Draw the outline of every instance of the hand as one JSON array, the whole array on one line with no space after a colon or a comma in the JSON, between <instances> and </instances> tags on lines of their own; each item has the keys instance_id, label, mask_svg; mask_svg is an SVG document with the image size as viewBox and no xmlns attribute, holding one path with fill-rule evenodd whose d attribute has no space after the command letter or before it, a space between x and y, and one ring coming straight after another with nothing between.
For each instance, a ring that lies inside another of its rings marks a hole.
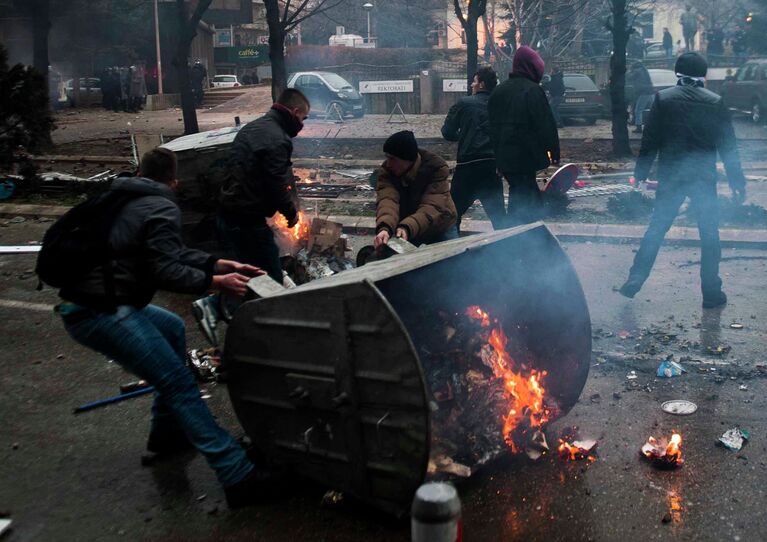
<instances>
[{"instance_id":1,"label":"hand","mask_svg":"<svg viewBox=\"0 0 767 542\"><path fill-rule=\"evenodd\" d=\"M734 187L731 188L732 192L732 198L733 202L739 205L743 204L746 198L746 189L745 185L736 188Z\"/></svg>"},{"instance_id":2,"label":"hand","mask_svg":"<svg viewBox=\"0 0 767 542\"><path fill-rule=\"evenodd\" d=\"M227 273L229 274L218 275L214 275L212 283L213 286L223 292L229 293L235 296L240 297L244 296L247 291L247 284L250 279L250 277L237 273Z\"/></svg>"},{"instance_id":3,"label":"hand","mask_svg":"<svg viewBox=\"0 0 767 542\"><path fill-rule=\"evenodd\" d=\"M387 244L390 238L390 233L386 230L381 230L374 239L374 247L377 249L382 246Z\"/></svg>"},{"instance_id":4,"label":"hand","mask_svg":"<svg viewBox=\"0 0 767 542\"><path fill-rule=\"evenodd\" d=\"M246 275L250 277L262 276L266 272L253 265L241 263L236 261L220 259L216 263L214 270L216 274L237 273Z\"/></svg>"},{"instance_id":5,"label":"hand","mask_svg":"<svg viewBox=\"0 0 767 542\"><path fill-rule=\"evenodd\" d=\"M409 234L407 229L402 227L398 227L396 231L396 237L401 239L405 241L408 241Z\"/></svg>"}]
</instances>

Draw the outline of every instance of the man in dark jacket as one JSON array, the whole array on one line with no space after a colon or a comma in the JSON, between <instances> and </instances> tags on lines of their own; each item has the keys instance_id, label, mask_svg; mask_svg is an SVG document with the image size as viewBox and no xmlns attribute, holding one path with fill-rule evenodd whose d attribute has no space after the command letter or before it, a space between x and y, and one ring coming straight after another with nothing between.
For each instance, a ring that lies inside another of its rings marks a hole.
<instances>
[{"instance_id":1,"label":"man in dark jacket","mask_svg":"<svg viewBox=\"0 0 767 542\"><path fill-rule=\"evenodd\" d=\"M299 133L310 110L309 100L299 91L294 89L286 89L268 113L244 126L234 139L228 163L228 173L221 190L217 224L219 236L224 249L231 258L258 266L266 271L275 281L282 283L283 278L278 249L271 229L265 220L278 212L288 220L288 227L294 227L298 218L298 210L291 159L293 150L292 139Z\"/></svg>"},{"instance_id":2,"label":"man in dark jacket","mask_svg":"<svg viewBox=\"0 0 767 542\"><path fill-rule=\"evenodd\" d=\"M550 105L558 128L562 128L563 124L559 110L560 107L563 101L566 90L564 82L564 75L557 66L553 66L549 81L544 85L544 89L548 92L549 96Z\"/></svg>"},{"instance_id":3,"label":"man in dark jacket","mask_svg":"<svg viewBox=\"0 0 767 542\"><path fill-rule=\"evenodd\" d=\"M717 172L716 168L717 152L722 157L734 198L742 202L745 197L745 180L741 168L733 129L728 111L721 97L703 88L707 67L706 61L696 53L686 53L677 60L675 69L679 78L678 85L661 91L656 94L644 133L640 152L635 169L635 177L638 182L646 180L656 156L659 155L658 176L659 183L652 218L635 258L627 282L619 289L622 295L631 298L638 292L649 275L665 235L672 224L682 203L689 197L697 219L701 242L701 283L704 309L725 305L727 298L721 288L719 273L720 249L718 226Z\"/></svg>"},{"instance_id":4,"label":"man in dark jacket","mask_svg":"<svg viewBox=\"0 0 767 542\"><path fill-rule=\"evenodd\" d=\"M377 189L376 235L374 242L376 249L386 244L392 236L417 244L438 242L458 237L455 227L456 210L450 194L449 169L446 162L434 153L419 148L412 131L402 131L389 136L384 145L386 160L378 170Z\"/></svg>"},{"instance_id":5,"label":"man in dark jacket","mask_svg":"<svg viewBox=\"0 0 767 542\"><path fill-rule=\"evenodd\" d=\"M451 185L451 196L455 204L457 213L457 226L460 231L461 218L475 200L479 199L494 228L498 229L504 227L505 215L502 180L497 176L492 145L489 134L489 123L487 111L487 100L497 84L496 72L490 67L484 67L476 72L471 86L472 95L461 99L451 107L441 130L444 138L449 141L458 141L457 162Z\"/></svg>"},{"instance_id":6,"label":"man in dark jacket","mask_svg":"<svg viewBox=\"0 0 767 542\"><path fill-rule=\"evenodd\" d=\"M667 58L673 58L673 38L669 31L669 29L664 27L663 30L663 34L662 45L665 51Z\"/></svg>"},{"instance_id":7,"label":"man in dark jacket","mask_svg":"<svg viewBox=\"0 0 767 542\"><path fill-rule=\"evenodd\" d=\"M544 91L539 84L544 72L544 62L536 52L527 46L518 48L514 56L512 71L508 80L497 87L491 95L488 104L491 140L493 144L497 166L509 184L509 206L507 220L511 226L538 220L542 215L542 197L536 181L536 172L559 162L560 154L557 126Z\"/></svg>"},{"instance_id":8,"label":"man in dark jacket","mask_svg":"<svg viewBox=\"0 0 767 542\"><path fill-rule=\"evenodd\" d=\"M168 455L193 447L203 454L224 487L228 503L232 509L253 502L265 487L267 475L248 460L241 446L218 424L202 399L196 381L185 363L186 353L184 321L175 314L149 303L158 288L181 293L202 293L212 287L238 296L244 295L249 277L262 274L258 268L233 261L217 259L206 253L186 248L181 239L181 215L174 198L176 159L171 151L156 149L143 155L138 178L117 178L110 190L134 195L120 211L110 231L109 242L116 255L111 262L113 271L110 275L101 265L77 283L61 290L62 303L56 306L69 335L79 343L103 354L156 388L147 449L157 454ZM115 300L110 307L106 307L107 300Z\"/></svg>"},{"instance_id":9,"label":"man in dark jacket","mask_svg":"<svg viewBox=\"0 0 767 542\"><path fill-rule=\"evenodd\" d=\"M644 122L643 115L645 110L649 108L652 103L654 92L654 87L648 71L642 62L637 61L633 64L631 69L627 76L627 83L632 86L635 98L634 109L635 132L641 133Z\"/></svg>"}]
</instances>

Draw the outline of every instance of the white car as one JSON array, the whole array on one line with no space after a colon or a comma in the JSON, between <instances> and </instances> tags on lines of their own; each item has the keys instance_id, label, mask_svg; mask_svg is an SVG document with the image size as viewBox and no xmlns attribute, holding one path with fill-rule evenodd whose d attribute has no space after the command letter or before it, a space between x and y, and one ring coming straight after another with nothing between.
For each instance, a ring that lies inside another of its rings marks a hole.
<instances>
[{"instance_id":1,"label":"white car","mask_svg":"<svg viewBox=\"0 0 767 542\"><path fill-rule=\"evenodd\" d=\"M214 88L227 88L240 87L241 85L236 75L217 75L212 78L211 85Z\"/></svg>"}]
</instances>

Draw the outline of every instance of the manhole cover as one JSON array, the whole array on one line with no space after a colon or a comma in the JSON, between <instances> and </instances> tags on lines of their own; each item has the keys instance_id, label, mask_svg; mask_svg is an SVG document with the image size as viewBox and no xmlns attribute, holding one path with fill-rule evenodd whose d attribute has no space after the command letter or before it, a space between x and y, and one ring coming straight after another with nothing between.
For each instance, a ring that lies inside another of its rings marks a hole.
<instances>
[{"instance_id":1,"label":"manhole cover","mask_svg":"<svg viewBox=\"0 0 767 542\"><path fill-rule=\"evenodd\" d=\"M673 400L662 403L661 407L664 412L676 415L689 415L694 413L698 408L696 404L686 400Z\"/></svg>"}]
</instances>

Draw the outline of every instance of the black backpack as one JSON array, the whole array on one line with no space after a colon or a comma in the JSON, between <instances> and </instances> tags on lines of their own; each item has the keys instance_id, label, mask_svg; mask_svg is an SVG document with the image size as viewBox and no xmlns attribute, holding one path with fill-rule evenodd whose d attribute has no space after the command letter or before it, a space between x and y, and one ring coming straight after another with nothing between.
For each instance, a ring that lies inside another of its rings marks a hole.
<instances>
[{"instance_id":1,"label":"black backpack","mask_svg":"<svg viewBox=\"0 0 767 542\"><path fill-rule=\"evenodd\" d=\"M144 194L109 190L101 194L92 197L72 208L52 225L44 235L41 249L38 255L35 271L41 282L56 288L64 288L74 285L94 269L104 265L106 291L108 298L113 292L113 277L111 264L114 254L109 244L109 235L115 220L126 203Z\"/></svg>"}]
</instances>

